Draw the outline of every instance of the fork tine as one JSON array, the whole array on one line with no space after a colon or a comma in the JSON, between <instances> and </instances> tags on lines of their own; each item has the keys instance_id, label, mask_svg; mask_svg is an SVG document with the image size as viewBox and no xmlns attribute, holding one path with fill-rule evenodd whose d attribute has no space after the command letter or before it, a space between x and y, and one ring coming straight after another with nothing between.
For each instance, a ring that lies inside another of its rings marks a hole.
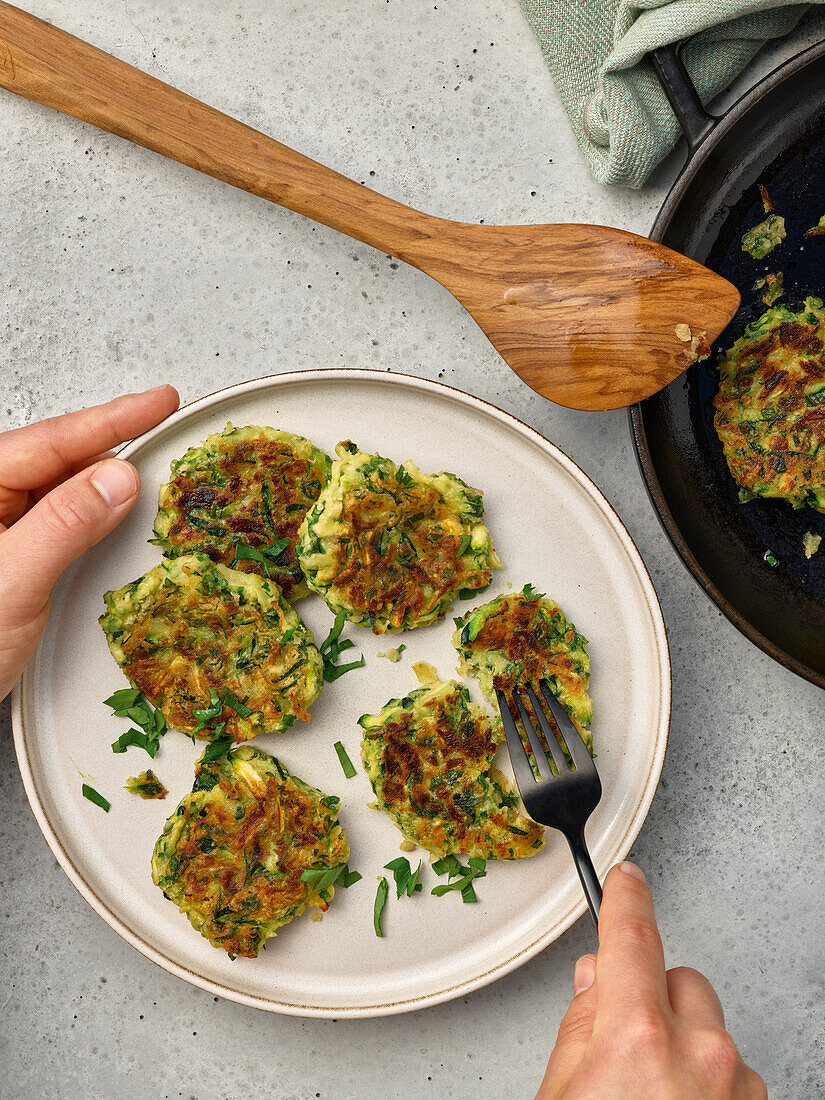
<instances>
[{"instance_id":1,"label":"fork tine","mask_svg":"<svg viewBox=\"0 0 825 1100\"><path fill-rule=\"evenodd\" d=\"M542 679L539 684L541 692L558 726L577 770L595 772L595 766L591 756L581 736L569 716L564 706L555 696L546 680Z\"/></svg>"},{"instance_id":2,"label":"fork tine","mask_svg":"<svg viewBox=\"0 0 825 1100\"><path fill-rule=\"evenodd\" d=\"M548 780L554 778L547 756L547 752L544 748L520 696L514 688L513 698L517 706L522 723L529 740L535 759L543 780ZM533 693L530 700L533 705L537 717L547 740L547 745L559 776L564 774L569 768L554 734L539 706L538 701ZM530 688L526 688L530 696Z\"/></svg>"},{"instance_id":3,"label":"fork tine","mask_svg":"<svg viewBox=\"0 0 825 1100\"><path fill-rule=\"evenodd\" d=\"M508 750L519 792L523 794L531 789L536 781L514 719L508 705L506 696L501 689L495 688L500 713L505 732Z\"/></svg>"},{"instance_id":4,"label":"fork tine","mask_svg":"<svg viewBox=\"0 0 825 1100\"><path fill-rule=\"evenodd\" d=\"M549 721L532 686L528 684L525 688L527 694L545 737L551 754L559 775L570 771L570 767L559 742L555 730Z\"/></svg>"}]
</instances>

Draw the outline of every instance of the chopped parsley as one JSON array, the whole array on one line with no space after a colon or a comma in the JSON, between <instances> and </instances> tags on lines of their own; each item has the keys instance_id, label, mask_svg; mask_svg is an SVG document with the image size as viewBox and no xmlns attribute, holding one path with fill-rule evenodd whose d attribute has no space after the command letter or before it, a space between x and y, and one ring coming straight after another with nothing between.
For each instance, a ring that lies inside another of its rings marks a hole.
<instances>
[{"instance_id":1,"label":"chopped parsley","mask_svg":"<svg viewBox=\"0 0 825 1100\"><path fill-rule=\"evenodd\" d=\"M321 891L336 883L346 889L362 878L359 872L350 872L347 863L329 868L325 867L304 870L301 875L301 881L316 886L317 890Z\"/></svg>"},{"instance_id":2,"label":"chopped parsley","mask_svg":"<svg viewBox=\"0 0 825 1100\"><path fill-rule=\"evenodd\" d=\"M354 777L356 773L356 769L343 746L342 742L338 741L333 746L340 762L344 774L347 779Z\"/></svg>"},{"instance_id":3,"label":"chopped parsley","mask_svg":"<svg viewBox=\"0 0 825 1100\"><path fill-rule=\"evenodd\" d=\"M409 862L405 857L398 857L384 867L392 871L397 890L397 899L405 894L411 898L414 893L422 890L422 886L419 880L421 873L423 861L419 862L418 868L413 872Z\"/></svg>"},{"instance_id":4,"label":"chopped parsley","mask_svg":"<svg viewBox=\"0 0 825 1100\"><path fill-rule=\"evenodd\" d=\"M167 731L166 720L160 710L153 707L138 688L134 687L119 690L104 701L104 705L109 706L117 717L128 717L141 728L130 728L111 745L113 753L122 753L132 746L142 748L154 759L159 747L159 740Z\"/></svg>"},{"instance_id":5,"label":"chopped parsley","mask_svg":"<svg viewBox=\"0 0 825 1100\"><path fill-rule=\"evenodd\" d=\"M341 653L354 647L354 643L350 640L338 641L346 619L345 612L338 612L328 635L318 648L323 660L323 677L326 682L332 682L351 670L364 666L365 662L363 652L359 660L347 664L339 665L338 661Z\"/></svg>"},{"instance_id":6,"label":"chopped parsley","mask_svg":"<svg viewBox=\"0 0 825 1100\"><path fill-rule=\"evenodd\" d=\"M228 736L224 735L217 737L209 743L199 761L200 765L212 762L227 753L234 746L234 740Z\"/></svg>"},{"instance_id":7,"label":"chopped parsley","mask_svg":"<svg viewBox=\"0 0 825 1100\"><path fill-rule=\"evenodd\" d=\"M478 901L473 885L474 879L486 877L486 860L475 857L469 857L467 866L462 865L455 856L451 855L435 861L432 866L438 875L446 874L449 882L440 884L432 889L431 894L441 896L452 891L460 891L463 903L473 903Z\"/></svg>"},{"instance_id":8,"label":"chopped parsley","mask_svg":"<svg viewBox=\"0 0 825 1100\"><path fill-rule=\"evenodd\" d=\"M388 884L387 879L383 876L379 876L377 890L374 905L374 929L377 937L383 938L383 932L381 926L381 920L388 896Z\"/></svg>"},{"instance_id":9,"label":"chopped parsley","mask_svg":"<svg viewBox=\"0 0 825 1100\"><path fill-rule=\"evenodd\" d=\"M82 793L85 798L99 807L108 813L110 809L110 802L96 790L84 782L82 788Z\"/></svg>"}]
</instances>

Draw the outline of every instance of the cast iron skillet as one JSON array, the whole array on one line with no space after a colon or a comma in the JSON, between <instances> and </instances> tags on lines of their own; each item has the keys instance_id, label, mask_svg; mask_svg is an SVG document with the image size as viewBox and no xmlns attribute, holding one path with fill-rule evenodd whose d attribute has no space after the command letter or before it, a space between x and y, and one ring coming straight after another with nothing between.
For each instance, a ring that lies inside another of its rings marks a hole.
<instances>
[{"instance_id":1,"label":"cast iron skillet","mask_svg":"<svg viewBox=\"0 0 825 1100\"><path fill-rule=\"evenodd\" d=\"M718 119L706 114L675 48L656 51L652 60L689 142L689 160L662 207L650 237L696 259L731 280L742 293L742 306L706 361L695 366L661 392L631 410L631 422L639 463L655 508L675 548L708 595L746 636L789 669L825 688L825 517L809 508L796 511L782 501L755 501L741 505L712 424L716 350L729 346L765 307L753 283L767 272L783 270L787 304L796 310L808 293L825 299L825 236L803 237L825 212L825 43L820 43L778 68ZM740 250L742 233L765 217L756 183L765 183L776 210L786 218L787 240L759 262ZM806 561L801 544L806 531L823 534L823 551ZM773 568L764 558L769 551L778 563Z\"/></svg>"}]
</instances>

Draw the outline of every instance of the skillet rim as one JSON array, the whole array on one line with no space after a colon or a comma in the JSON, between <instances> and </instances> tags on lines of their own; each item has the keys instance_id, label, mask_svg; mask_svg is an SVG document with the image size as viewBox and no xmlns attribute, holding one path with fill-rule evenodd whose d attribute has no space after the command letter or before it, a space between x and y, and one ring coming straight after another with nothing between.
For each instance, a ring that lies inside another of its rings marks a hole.
<instances>
[{"instance_id":1,"label":"skillet rim","mask_svg":"<svg viewBox=\"0 0 825 1100\"><path fill-rule=\"evenodd\" d=\"M661 525L684 565L707 595L739 631L779 664L819 687L825 688L825 671L819 672L789 653L759 630L739 611L710 578L692 551L669 507L653 461L644 422L644 403L639 403L629 408L629 424L637 460L648 495ZM667 195L651 229L650 238L661 244L687 190L711 153L737 124L780 85L812 63L825 57L825 40L805 49L770 72L731 106L719 119L715 127L686 162Z\"/></svg>"}]
</instances>

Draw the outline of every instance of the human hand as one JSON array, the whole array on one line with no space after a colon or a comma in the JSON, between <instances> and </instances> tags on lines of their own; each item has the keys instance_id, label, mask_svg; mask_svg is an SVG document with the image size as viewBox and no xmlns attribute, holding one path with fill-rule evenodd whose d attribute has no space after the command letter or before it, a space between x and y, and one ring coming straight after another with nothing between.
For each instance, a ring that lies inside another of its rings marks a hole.
<instances>
[{"instance_id":1,"label":"human hand","mask_svg":"<svg viewBox=\"0 0 825 1100\"><path fill-rule=\"evenodd\" d=\"M582 956L574 973L574 997L561 1026L537 1100L765 1100L768 1092L761 1078L743 1062L725 1026L721 1004L709 981L693 969L682 967L666 971L662 945L643 873L634 864L624 863L612 869L605 879L599 926L599 954Z\"/></svg>"},{"instance_id":2,"label":"human hand","mask_svg":"<svg viewBox=\"0 0 825 1100\"><path fill-rule=\"evenodd\" d=\"M148 430L178 408L179 396L171 386L162 386L140 394L125 395L110 402L0 434L0 701L6 696L34 652L48 616L50 590L62 571L79 555L102 539L122 520L137 500L140 489L139 475L130 463L111 457L108 450Z\"/></svg>"}]
</instances>

